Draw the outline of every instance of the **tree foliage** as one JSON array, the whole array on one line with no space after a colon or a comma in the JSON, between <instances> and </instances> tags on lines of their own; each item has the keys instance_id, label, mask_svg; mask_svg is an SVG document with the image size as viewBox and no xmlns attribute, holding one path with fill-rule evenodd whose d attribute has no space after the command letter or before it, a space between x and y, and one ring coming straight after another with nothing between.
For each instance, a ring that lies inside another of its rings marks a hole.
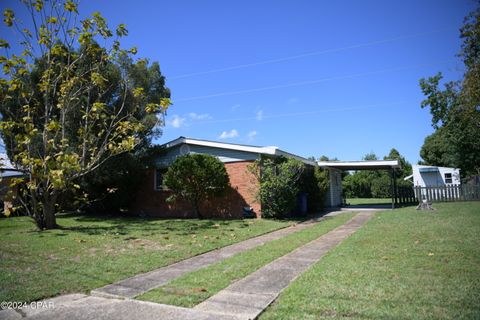
<instances>
[{"instance_id":1,"label":"tree foliage","mask_svg":"<svg viewBox=\"0 0 480 320\"><path fill-rule=\"evenodd\" d=\"M169 168L164 176L164 183L173 194L168 200L173 201L180 199L188 201L199 218L203 218L200 208L202 202L220 196L226 191L229 186L229 178L224 165L221 161L211 155L201 154L188 154L177 158Z\"/></svg>"},{"instance_id":2,"label":"tree foliage","mask_svg":"<svg viewBox=\"0 0 480 320\"><path fill-rule=\"evenodd\" d=\"M343 187L346 197L351 198L386 198L391 197L392 183L390 170L361 170L348 175L343 179ZM395 170L396 182L397 186L408 186L408 183L403 178L411 174L412 170L411 164L394 148L392 148L387 156L384 156L383 160L398 160L400 164L401 168ZM373 153L369 153L362 159L367 160L378 160L378 157Z\"/></svg>"},{"instance_id":3,"label":"tree foliage","mask_svg":"<svg viewBox=\"0 0 480 320\"><path fill-rule=\"evenodd\" d=\"M422 108L429 107L432 118L432 126L437 130L426 138L420 153L425 163L431 165L455 167L461 168L462 175L480 174L480 48L480 8L478 8L466 17L463 26L460 30L460 37L463 41L459 55L465 66L465 72L462 80L446 82L442 90L440 87L443 77L441 73L427 79L420 79L420 86L426 98L422 103Z\"/></svg>"},{"instance_id":4,"label":"tree foliage","mask_svg":"<svg viewBox=\"0 0 480 320\"><path fill-rule=\"evenodd\" d=\"M280 218L291 212L295 208L298 195L301 189L301 183L302 175L305 169L305 165L300 161L292 158L280 158L275 161L270 159L262 160L256 162L252 171L257 174L260 184L257 196L262 204L262 216L268 218Z\"/></svg>"},{"instance_id":5,"label":"tree foliage","mask_svg":"<svg viewBox=\"0 0 480 320\"><path fill-rule=\"evenodd\" d=\"M80 188L78 180L93 172L112 157L133 150L151 136L160 123L158 115L164 114L170 103L157 63L150 65L146 59L133 60L137 48L121 49L120 39L129 33L123 23L113 30L108 27L106 20L97 12L83 20L78 20L78 4L73 0L60 1L54 0L47 3L42 1L24 2L32 18L33 30L23 27L9 8L4 11L4 25L18 31L24 39L20 44L24 48L21 53L10 53L9 44L4 40L0 41L0 46L5 49L5 55L0 57L5 77L0 79L1 101L0 111L2 118L0 129L10 158L17 168L23 171L27 178L14 180L15 184L21 185L26 201L24 208L35 220L40 229L56 227L55 215L57 200L65 191ZM113 45L104 48L97 44L99 40Z\"/></svg>"}]
</instances>

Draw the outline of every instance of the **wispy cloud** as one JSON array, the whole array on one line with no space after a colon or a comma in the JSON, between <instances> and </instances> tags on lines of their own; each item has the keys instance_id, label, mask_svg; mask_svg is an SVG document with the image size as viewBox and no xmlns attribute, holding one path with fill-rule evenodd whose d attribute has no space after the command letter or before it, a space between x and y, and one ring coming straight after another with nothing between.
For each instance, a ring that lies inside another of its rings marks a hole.
<instances>
[{"instance_id":1,"label":"wispy cloud","mask_svg":"<svg viewBox=\"0 0 480 320\"><path fill-rule=\"evenodd\" d=\"M263 110L259 110L258 112L257 110L256 116L256 120L260 121L263 120Z\"/></svg>"},{"instance_id":2,"label":"wispy cloud","mask_svg":"<svg viewBox=\"0 0 480 320\"><path fill-rule=\"evenodd\" d=\"M233 129L229 131L223 131L219 137L219 139L225 139L234 138L238 136L238 131L235 129Z\"/></svg>"},{"instance_id":3,"label":"wispy cloud","mask_svg":"<svg viewBox=\"0 0 480 320\"><path fill-rule=\"evenodd\" d=\"M298 103L298 99L294 97L293 97L289 99L288 98L287 103L292 104L296 103L297 101Z\"/></svg>"},{"instance_id":4,"label":"wispy cloud","mask_svg":"<svg viewBox=\"0 0 480 320\"><path fill-rule=\"evenodd\" d=\"M172 116L172 119L166 121L167 125L169 125L174 128L180 128L184 126L185 126L186 118L180 116L175 114L175 115Z\"/></svg>"},{"instance_id":5,"label":"wispy cloud","mask_svg":"<svg viewBox=\"0 0 480 320\"><path fill-rule=\"evenodd\" d=\"M193 122L198 121L205 121L212 120L213 118L210 114L206 113L202 114L194 113L196 112L190 112L190 113L183 115L174 114L171 118L166 120L166 125L177 129L179 128L186 127L190 126ZM162 120L161 118L160 121Z\"/></svg>"},{"instance_id":6,"label":"wispy cloud","mask_svg":"<svg viewBox=\"0 0 480 320\"><path fill-rule=\"evenodd\" d=\"M199 114L192 112L188 114L188 117L192 120L208 120L213 119L211 118L213 117L206 113L204 114Z\"/></svg>"},{"instance_id":7,"label":"wispy cloud","mask_svg":"<svg viewBox=\"0 0 480 320\"><path fill-rule=\"evenodd\" d=\"M247 136L248 137L248 141L250 142L254 140L254 139L257 135L257 131L250 131Z\"/></svg>"}]
</instances>

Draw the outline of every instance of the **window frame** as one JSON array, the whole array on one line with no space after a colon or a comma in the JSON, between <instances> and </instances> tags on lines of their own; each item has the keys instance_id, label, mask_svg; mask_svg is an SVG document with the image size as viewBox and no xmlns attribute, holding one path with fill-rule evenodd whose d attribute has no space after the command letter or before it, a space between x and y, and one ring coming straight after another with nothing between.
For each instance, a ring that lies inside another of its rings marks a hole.
<instances>
[{"instance_id":1,"label":"window frame","mask_svg":"<svg viewBox=\"0 0 480 320\"><path fill-rule=\"evenodd\" d=\"M452 184L453 182L453 174L449 172L445 172L447 173L444 173L444 178L445 184ZM449 175L449 177L446 176Z\"/></svg>"},{"instance_id":2,"label":"window frame","mask_svg":"<svg viewBox=\"0 0 480 320\"><path fill-rule=\"evenodd\" d=\"M154 171L154 183L153 187L154 191L164 191L169 189L164 185L163 181L164 183L163 175L166 173L167 169L168 168L155 168ZM158 185L157 181L159 172L161 174L162 178L162 184L160 185Z\"/></svg>"}]
</instances>

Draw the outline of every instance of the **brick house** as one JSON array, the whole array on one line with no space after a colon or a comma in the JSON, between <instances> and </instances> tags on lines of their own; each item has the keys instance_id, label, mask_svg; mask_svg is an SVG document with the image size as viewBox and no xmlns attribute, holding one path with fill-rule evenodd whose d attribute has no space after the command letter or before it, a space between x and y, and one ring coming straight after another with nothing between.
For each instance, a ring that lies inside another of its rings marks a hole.
<instances>
[{"instance_id":1,"label":"brick house","mask_svg":"<svg viewBox=\"0 0 480 320\"><path fill-rule=\"evenodd\" d=\"M287 152L273 146L265 147L235 144L180 137L164 145L164 153L156 158L154 168L146 169L143 181L136 198L131 208L133 212L169 218L176 217L188 218L194 216L191 207L184 203L167 203L166 199L170 194L162 185L163 180L162 176L166 171L169 165L179 156L192 153L207 154L217 157L224 164L230 179L230 189L225 196L210 203L206 203L201 209L208 217L227 218L241 218L246 208L251 208L256 217L261 217L261 205L255 197L259 187L259 183L255 176L248 170L248 166L258 159L266 158L285 157L298 159L308 166L317 166L316 162Z\"/></svg>"},{"instance_id":2,"label":"brick house","mask_svg":"<svg viewBox=\"0 0 480 320\"><path fill-rule=\"evenodd\" d=\"M3 207L3 212L6 213L10 211L13 207L14 203L14 199L17 194L17 189L12 189L10 185L11 183L11 179L22 177L23 173L13 168L13 167L7 159L9 158L4 154L0 154L0 206Z\"/></svg>"}]
</instances>

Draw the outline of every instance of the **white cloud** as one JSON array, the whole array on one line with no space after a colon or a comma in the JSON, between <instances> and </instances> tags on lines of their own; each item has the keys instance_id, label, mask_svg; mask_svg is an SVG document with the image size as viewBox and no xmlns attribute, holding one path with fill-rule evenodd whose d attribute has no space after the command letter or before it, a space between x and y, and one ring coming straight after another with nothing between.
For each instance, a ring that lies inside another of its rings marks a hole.
<instances>
[{"instance_id":1,"label":"white cloud","mask_svg":"<svg viewBox=\"0 0 480 320\"><path fill-rule=\"evenodd\" d=\"M286 101L290 104L294 104L294 103L298 102L298 99L294 97L287 100L289 101Z\"/></svg>"},{"instance_id":2,"label":"white cloud","mask_svg":"<svg viewBox=\"0 0 480 320\"><path fill-rule=\"evenodd\" d=\"M247 136L248 137L248 141L252 141L257 135L257 131L250 131Z\"/></svg>"},{"instance_id":3,"label":"white cloud","mask_svg":"<svg viewBox=\"0 0 480 320\"><path fill-rule=\"evenodd\" d=\"M184 126L185 124L186 118L181 117L178 115L173 115L171 120L169 120L167 121L167 125L169 125L173 127L174 128L180 128Z\"/></svg>"},{"instance_id":4,"label":"white cloud","mask_svg":"<svg viewBox=\"0 0 480 320\"><path fill-rule=\"evenodd\" d=\"M228 131L223 131L221 135L220 134L219 139L225 139L234 138L238 136L238 131L235 129L231 129L233 130L226 132Z\"/></svg>"},{"instance_id":5,"label":"white cloud","mask_svg":"<svg viewBox=\"0 0 480 320\"><path fill-rule=\"evenodd\" d=\"M236 104L232 106L231 109L233 111L234 111L240 107L242 105L238 104Z\"/></svg>"},{"instance_id":6,"label":"white cloud","mask_svg":"<svg viewBox=\"0 0 480 320\"><path fill-rule=\"evenodd\" d=\"M263 110L259 110L258 112L257 110L256 116L256 120L261 121L263 118Z\"/></svg>"},{"instance_id":7,"label":"white cloud","mask_svg":"<svg viewBox=\"0 0 480 320\"><path fill-rule=\"evenodd\" d=\"M213 118L208 114L199 114L192 112L188 114L189 118L193 120L208 120Z\"/></svg>"}]
</instances>

